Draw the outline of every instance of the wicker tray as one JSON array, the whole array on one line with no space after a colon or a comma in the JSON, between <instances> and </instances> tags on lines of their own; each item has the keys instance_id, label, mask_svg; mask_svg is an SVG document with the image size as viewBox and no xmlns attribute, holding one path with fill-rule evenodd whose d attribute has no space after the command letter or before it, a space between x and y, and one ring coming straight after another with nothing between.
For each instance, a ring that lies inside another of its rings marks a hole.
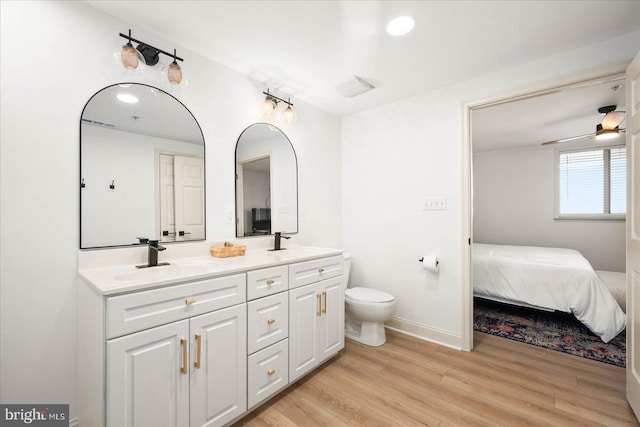
<instances>
[{"instance_id":1,"label":"wicker tray","mask_svg":"<svg viewBox=\"0 0 640 427\"><path fill-rule=\"evenodd\" d=\"M245 255L246 247L245 245L232 245L225 242L225 246L217 247L210 247L210 252L213 257L219 257L221 258Z\"/></svg>"}]
</instances>

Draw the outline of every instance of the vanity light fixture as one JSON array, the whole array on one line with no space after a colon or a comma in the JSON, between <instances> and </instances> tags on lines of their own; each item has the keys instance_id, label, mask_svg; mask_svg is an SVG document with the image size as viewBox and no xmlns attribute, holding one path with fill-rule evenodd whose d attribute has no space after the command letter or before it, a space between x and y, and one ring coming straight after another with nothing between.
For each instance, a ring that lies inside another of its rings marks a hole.
<instances>
[{"instance_id":1,"label":"vanity light fixture","mask_svg":"<svg viewBox=\"0 0 640 427\"><path fill-rule=\"evenodd\" d=\"M296 122L297 116L294 110L292 109L293 103L291 103L289 97L287 101L274 95L269 92L269 88L268 90L262 94L266 95L265 99L263 103L263 114L265 118L269 118L273 113L277 107L278 103L281 102L287 104L287 107L283 113L282 117L285 123L289 124L293 124Z\"/></svg>"},{"instance_id":2,"label":"vanity light fixture","mask_svg":"<svg viewBox=\"0 0 640 427\"><path fill-rule=\"evenodd\" d=\"M161 53L173 58L173 62L163 69L162 72L170 83L176 85L180 84L183 80L182 70L176 61L185 61L176 55L175 48L173 54L167 52L152 46L146 43L131 37L131 30L129 29L128 35L120 33L118 34L129 41L124 45L121 52L121 61L123 66L128 69L133 70L137 69L141 60L148 66L156 65L159 61L159 54ZM132 42L139 43L136 48L133 47Z\"/></svg>"}]
</instances>

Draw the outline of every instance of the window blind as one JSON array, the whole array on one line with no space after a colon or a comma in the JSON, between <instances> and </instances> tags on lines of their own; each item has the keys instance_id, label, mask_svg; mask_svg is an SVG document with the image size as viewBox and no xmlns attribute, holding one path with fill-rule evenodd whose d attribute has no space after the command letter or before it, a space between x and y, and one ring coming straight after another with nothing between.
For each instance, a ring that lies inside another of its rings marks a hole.
<instances>
[{"instance_id":1,"label":"window blind","mask_svg":"<svg viewBox=\"0 0 640 427\"><path fill-rule=\"evenodd\" d=\"M587 215L626 214L626 151L625 146L592 150L567 152L559 152L559 215Z\"/></svg>"}]
</instances>

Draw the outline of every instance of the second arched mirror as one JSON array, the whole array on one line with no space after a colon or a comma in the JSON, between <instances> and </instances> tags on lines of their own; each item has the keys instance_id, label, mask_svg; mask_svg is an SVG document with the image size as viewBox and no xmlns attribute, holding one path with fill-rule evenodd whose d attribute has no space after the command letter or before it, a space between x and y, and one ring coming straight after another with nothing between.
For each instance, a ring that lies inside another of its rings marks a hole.
<instances>
[{"instance_id":1,"label":"second arched mirror","mask_svg":"<svg viewBox=\"0 0 640 427\"><path fill-rule=\"evenodd\" d=\"M291 142L281 130L274 126L264 123L257 123L248 127L241 133L236 146L236 237L267 235L277 232L290 233L298 233L297 158Z\"/></svg>"}]
</instances>

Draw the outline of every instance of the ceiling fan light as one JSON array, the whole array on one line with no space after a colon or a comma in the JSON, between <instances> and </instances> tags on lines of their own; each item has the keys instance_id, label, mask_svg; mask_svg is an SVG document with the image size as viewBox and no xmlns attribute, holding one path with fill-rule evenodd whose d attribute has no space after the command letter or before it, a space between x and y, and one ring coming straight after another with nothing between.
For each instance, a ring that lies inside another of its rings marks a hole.
<instances>
[{"instance_id":1,"label":"ceiling fan light","mask_svg":"<svg viewBox=\"0 0 640 427\"><path fill-rule=\"evenodd\" d=\"M617 127L616 129L601 129L597 130L595 136L596 140L608 140L616 138L619 134Z\"/></svg>"}]
</instances>

